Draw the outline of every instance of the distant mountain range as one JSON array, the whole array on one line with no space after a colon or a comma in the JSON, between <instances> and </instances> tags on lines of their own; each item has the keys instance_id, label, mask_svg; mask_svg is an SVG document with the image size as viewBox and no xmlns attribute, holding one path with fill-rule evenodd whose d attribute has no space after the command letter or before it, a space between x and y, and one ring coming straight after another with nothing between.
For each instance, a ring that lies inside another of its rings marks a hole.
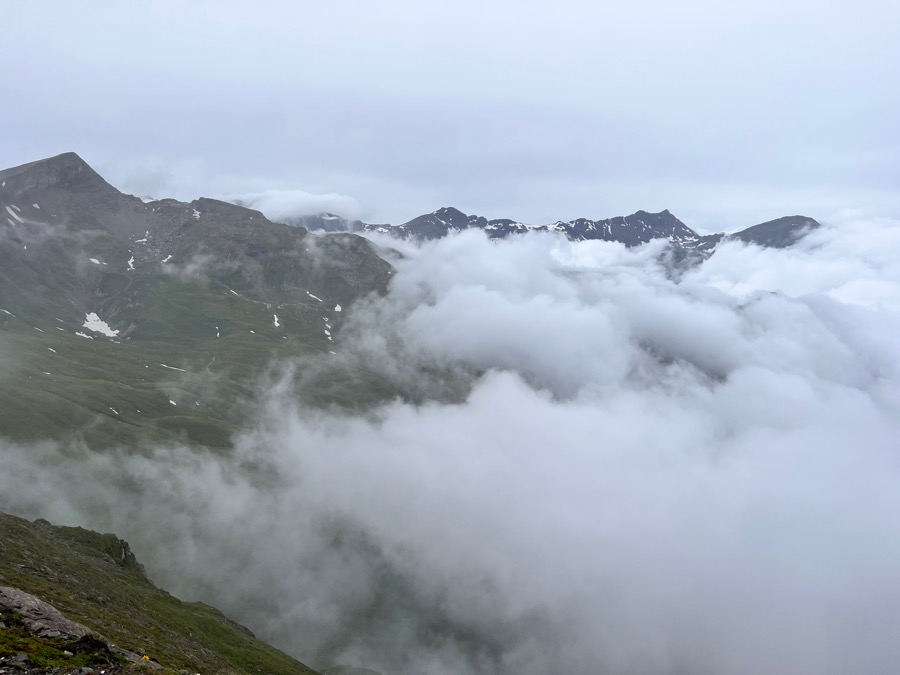
<instances>
[{"instance_id":1,"label":"distant mountain range","mask_svg":"<svg viewBox=\"0 0 900 675\"><path fill-rule=\"evenodd\" d=\"M150 200L127 195L114 188L73 152L0 171L0 349L16 356L0 360L0 434L13 437L62 436L77 428L96 446L132 439L184 439L209 445L226 445L254 397L259 376L272 357L309 357L333 352L347 306L370 293L384 293L394 269L361 234L380 232L424 242L474 228L497 240L528 232L558 232L573 240L606 240L635 246L660 238L668 240L667 261L674 272L703 260L728 238L770 247L786 247L820 224L805 216L789 216L730 234L700 235L667 211L596 220L580 219L540 226L470 215L448 206L396 226L368 224L328 214L304 217L287 224L271 222L261 212L226 202L203 198L187 203L172 199ZM304 373L303 395L310 404L363 405L401 394L362 367L339 372L318 366ZM313 237L307 230L325 231Z\"/></svg>"},{"instance_id":2,"label":"distant mountain range","mask_svg":"<svg viewBox=\"0 0 900 675\"><path fill-rule=\"evenodd\" d=\"M444 207L432 213L422 215L400 225L369 224L358 220L349 220L327 213L294 218L290 222L310 230L330 232L380 232L404 239L423 241L438 239L451 233L474 229L482 230L490 239L502 239L514 235L537 231L561 233L573 241L598 240L619 242L629 247L637 246L655 239L666 239L676 248L706 256L722 241L735 239L765 247L784 248L794 243L808 232L820 226L816 220L805 216L788 216L753 226L732 234L721 233L702 235L693 230L667 210L657 213L638 211L634 214L599 220L582 218L538 226L528 225L509 219L487 219L481 216L468 215L453 207Z\"/></svg>"}]
</instances>

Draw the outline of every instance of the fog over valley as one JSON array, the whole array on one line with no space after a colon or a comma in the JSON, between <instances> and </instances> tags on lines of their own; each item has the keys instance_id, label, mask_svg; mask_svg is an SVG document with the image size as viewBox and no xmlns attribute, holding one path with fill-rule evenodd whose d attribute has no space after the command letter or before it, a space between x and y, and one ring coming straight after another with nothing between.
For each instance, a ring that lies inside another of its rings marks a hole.
<instances>
[{"instance_id":1,"label":"fog over valley","mask_svg":"<svg viewBox=\"0 0 900 675\"><path fill-rule=\"evenodd\" d=\"M900 621L896 439L900 433L900 266L899 223L847 213L784 250L728 242L675 283L661 261L662 240L632 250L610 242L573 242L541 232L490 243L481 232L466 232L421 245L384 238L377 243L399 249L389 291L351 306L333 358L362 363L416 396L419 403L392 401L359 415L310 408L296 402L297 379L272 377L264 402L238 436L232 455L169 444L98 452L74 443L5 444L0 489L3 510L117 533L129 541L153 579L181 597L209 601L311 666L344 663L392 672L565 673L887 672L900 655L889 636ZM448 371L463 383L447 390Z\"/></svg>"}]
</instances>

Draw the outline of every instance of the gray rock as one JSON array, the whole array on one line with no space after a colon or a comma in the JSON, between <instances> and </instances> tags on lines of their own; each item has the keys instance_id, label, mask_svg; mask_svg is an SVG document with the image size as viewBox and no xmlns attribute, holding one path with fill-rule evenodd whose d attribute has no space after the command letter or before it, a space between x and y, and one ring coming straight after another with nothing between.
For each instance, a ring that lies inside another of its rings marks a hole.
<instances>
[{"instance_id":1,"label":"gray rock","mask_svg":"<svg viewBox=\"0 0 900 675\"><path fill-rule=\"evenodd\" d=\"M77 639L92 632L85 626L70 620L65 617L53 606L28 593L12 587L0 586L0 611L12 611L19 614L29 631L40 637L63 637L67 639Z\"/></svg>"}]
</instances>

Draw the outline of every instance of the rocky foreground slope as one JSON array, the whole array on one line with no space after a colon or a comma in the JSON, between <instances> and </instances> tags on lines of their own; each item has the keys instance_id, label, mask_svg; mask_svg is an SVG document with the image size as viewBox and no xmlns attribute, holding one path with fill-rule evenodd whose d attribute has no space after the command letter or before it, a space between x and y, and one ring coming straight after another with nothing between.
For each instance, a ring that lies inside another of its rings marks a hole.
<instances>
[{"instance_id":1,"label":"rocky foreground slope","mask_svg":"<svg viewBox=\"0 0 900 675\"><path fill-rule=\"evenodd\" d=\"M144 671L206 673L280 673L302 675L316 672L256 638L248 629L228 619L216 609L202 603L185 603L152 584L125 542L110 534L100 534L79 528L57 527L43 520L31 521L0 513L0 672L114 673Z\"/></svg>"}]
</instances>

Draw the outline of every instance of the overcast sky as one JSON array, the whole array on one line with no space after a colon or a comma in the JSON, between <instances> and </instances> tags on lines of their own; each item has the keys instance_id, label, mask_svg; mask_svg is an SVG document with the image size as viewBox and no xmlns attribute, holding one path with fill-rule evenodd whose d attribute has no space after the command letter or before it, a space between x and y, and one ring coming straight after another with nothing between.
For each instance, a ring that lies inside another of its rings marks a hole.
<instances>
[{"instance_id":1,"label":"overcast sky","mask_svg":"<svg viewBox=\"0 0 900 675\"><path fill-rule=\"evenodd\" d=\"M613 8L592 2L469 1L337 0L330 2L3 2L4 36L0 44L4 91L0 166L10 166L74 149L122 191L186 199L285 189L301 210L327 208L375 222L401 222L448 204L470 213L540 223L583 216L596 218L666 207L698 230L733 229L786 214L801 213L825 220L842 208L889 216L900 214L900 91L898 80L900 4L890 0L759 0L736 7L710 0L634 0Z\"/></svg>"}]
</instances>

